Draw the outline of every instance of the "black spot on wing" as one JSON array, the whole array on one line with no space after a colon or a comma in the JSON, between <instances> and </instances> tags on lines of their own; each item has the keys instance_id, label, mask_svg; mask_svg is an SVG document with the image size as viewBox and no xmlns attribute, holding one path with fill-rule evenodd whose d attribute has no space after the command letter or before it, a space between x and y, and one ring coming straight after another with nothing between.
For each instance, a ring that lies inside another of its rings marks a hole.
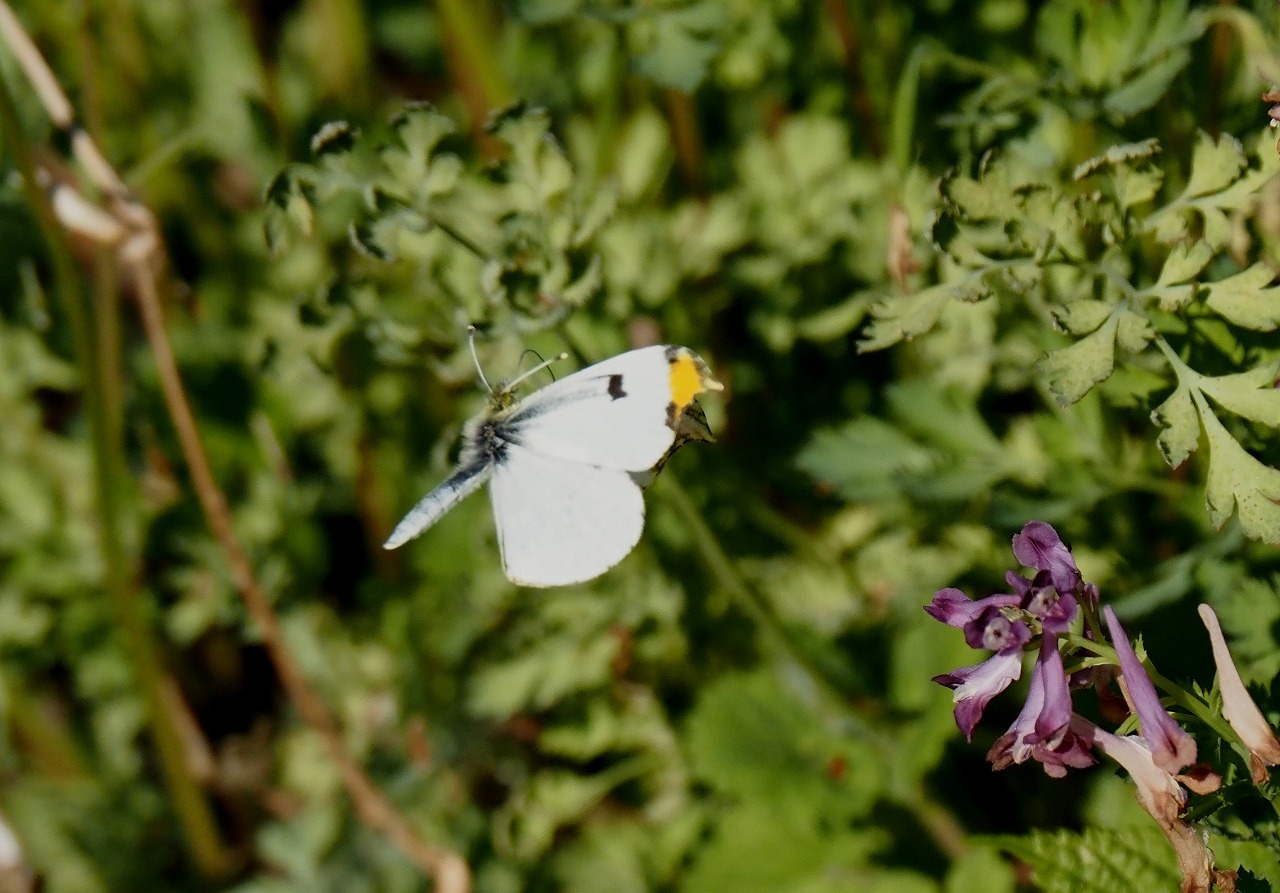
<instances>
[{"instance_id":1,"label":"black spot on wing","mask_svg":"<svg viewBox=\"0 0 1280 893\"><path fill-rule=\"evenodd\" d=\"M620 374L609 375L607 391L608 395L614 400L628 396L623 388L623 376Z\"/></svg>"}]
</instances>

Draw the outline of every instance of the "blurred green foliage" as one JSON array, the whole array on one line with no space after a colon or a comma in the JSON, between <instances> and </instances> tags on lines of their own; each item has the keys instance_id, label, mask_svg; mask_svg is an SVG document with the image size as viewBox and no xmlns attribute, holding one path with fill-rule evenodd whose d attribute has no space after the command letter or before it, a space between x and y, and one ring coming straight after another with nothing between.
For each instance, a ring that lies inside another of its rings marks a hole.
<instances>
[{"instance_id":1,"label":"blurred green foliage","mask_svg":"<svg viewBox=\"0 0 1280 893\"><path fill-rule=\"evenodd\" d=\"M1280 162L1259 95L1280 72L1274 3L927 0L916 5L807 0L515 0L505 3L314 0L280 4L101 0L18 9L94 136L162 223L169 259L168 329L217 479L296 658L340 720L347 744L420 835L463 854L479 891L1003 893L1026 886L1002 852L1027 863L1044 890L1170 889L1177 867L1152 827L1130 836L1089 805L1108 769L1052 784L1026 765L995 776L979 757L997 734L965 746L933 676L970 659L962 641L919 610L938 586L997 586L1010 535L1034 517L1053 522L1167 675L1210 683L1213 670L1192 607L1215 604L1249 681L1266 688L1280 666L1275 542L1280 541L1279 288ZM154 361L109 253L74 241L82 288L96 297L96 332L120 331L121 436L126 459L124 548L181 715L211 760L201 780L238 871L214 880L192 867L145 728L145 707L104 587L83 376L20 183L0 183L0 716L0 805L51 893L208 888L249 891L424 890L430 885L394 846L358 821L324 745L285 699L192 492ZM398 516L446 474L461 424L484 404L463 335L472 322L490 376L515 374L527 349L589 363L654 339L694 347L728 388L703 404L720 443L681 450L649 493L647 533L632 557L590 585L521 592L502 577L486 499L475 496L399 553L378 548ZM1280 882L1268 800L1226 797L1213 825L1223 852L1265 883ZM6 51L0 63L24 130L5 134L5 168L19 139L56 165L62 141Z\"/></svg>"}]
</instances>

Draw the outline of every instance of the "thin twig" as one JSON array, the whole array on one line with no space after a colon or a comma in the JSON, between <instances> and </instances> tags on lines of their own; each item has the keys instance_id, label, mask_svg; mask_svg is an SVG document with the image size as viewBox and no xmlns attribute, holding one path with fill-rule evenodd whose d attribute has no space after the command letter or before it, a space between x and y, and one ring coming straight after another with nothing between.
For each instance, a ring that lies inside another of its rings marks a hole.
<instances>
[{"instance_id":1,"label":"thin twig","mask_svg":"<svg viewBox=\"0 0 1280 893\"><path fill-rule=\"evenodd\" d=\"M88 418L100 547L103 560L103 581L122 639L122 647L143 698L147 723L165 782L194 861L208 878L222 878L234 868L221 841L212 809L195 779L190 775L180 735L166 709L161 692L163 673L158 650L131 577L122 528L125 502L121 488L127 479L111 406L113 399L106 381L120 371L103 367L112 351L102 351L95 339L92 316L76 272L71 252L55 214L55 204L39 185L35 163L19 129L17 115L7 85L0 75L0 128L7 133L28 200L50 251L54 277L54 290L69 320Z\"/></svg>"},{"instance_id":2,"label":"thin twig","mask_svg":"<svg viewBox=\"0 0 1280 893\"><path fill-rule=\"evenodd\" d=\"M105 192L113 213L130 232L120 249L123 268L129 274L150 348L154 355L168 411L174 423L196 495L208 523L226 557L235 586L258 628L284 688L307 724L323 738L361 821L388 838L433 880L439 893L466 893L470 888L470 871L465 861L455 852L423 840L406 819L378 789L346 747L337 724L317 692L309 684L288 647L281 625L233 528L229 506L214 477L185 390L165 325L160 299L159 276L164 264L162 243L153 215L128 192L127 188L88 135L76 125L72 109L55 78L4 0L0 0L0 35L6 39L56 124L71 133L74 154Z\"/></svg>"},{"instance_id":3,"label":"thin twig","mask_svg":"<svg viewBox=\"0 0 1280 893\"><path fill-rule=\"evenodd\" d=\"M174 423L197 497L211 529L226 556L234 583L256 625L286 691L306 723L322 737L362 821L384 834L420 867L436 879L436 890L457 893L469 889L469 871L464 861L453 852L423 841L368 777L346 748L336 723L324 703L304 677L287 644L278 619L235 532L226 500L213 476L181 378L164 323L154 273L149 264L139 263L133 269L136 294L148 342L152 349L169 413Z\"/></svg>"},{"instance_id":4,"label":"thin twig","mask_svg":"<svg viewBox=\"0 0 1280 893\"><path fill-rule=\"evenodd\" d=\"M717 582L727 590L742 610L755 622L777 654L791 661L807 675L829 708L838 712L844 722L845 730L870 743L883 753L891 754L898 745L887 733L872 726L856 713L840 683L820 661L814 659L777 617L763 595L750 585L739 571L701 514L696 505L670 473L659 476L655 484L682 517L689 537ZM931 798L923 784L917 782L897 792L899 802L910 809L940 849L953 859L963 854L967 847L963 825L943 806Z\"/></svg>"},{"instance_id":5,"label":"thin twig","mask_svg":"<svg viewBox=\"0 0 1280 893\"><path fill-rule=\"evenodd\" d=\"M498 54L494 50L499 44L489 30L484 18L485 9L473 0L435 0L438 24L445 37L444 50L455 87L470 115L472 134L481 150L487 157L496 157L501 154L500 145L485 130L491 112L512 102L517 95L503 73Z\"/></svg>"},{"instance_id":6,"label":"thin twig","mask_svg":"<svg viewBox=\"0 0 1280 893\"><path fill-rule=\"evenodd\" d=\"M851 91L851 102L860 126L860 133L872 155L878 159L884 155L884 142L870 96L863 67L863 60L857 28L846 4L848 0L826 0L826 10L842 46L844 64Z\"/></svg>"},{"instance_id":7,"label":"thin twig","mask_svg":"<svg viewBox=\"0 0 1280 893\"><path fill-rule=\"evenodd\" d=\"M663 92L664 103L668 118L678 168L685 186L691 194L704 199L706 191L703 176L704 153L696 112L692 98L687 92L668 87Z\"/></svg>"}]
</instances>

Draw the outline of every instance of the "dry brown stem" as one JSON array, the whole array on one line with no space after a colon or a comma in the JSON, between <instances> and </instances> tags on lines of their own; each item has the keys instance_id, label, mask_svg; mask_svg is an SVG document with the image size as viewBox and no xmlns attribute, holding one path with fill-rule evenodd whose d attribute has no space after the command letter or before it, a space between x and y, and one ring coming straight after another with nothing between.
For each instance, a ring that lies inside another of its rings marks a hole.
<instances>
[{"instance_id":1,"label":"dry brown stem","mask_svg":"<svg viewBox=\"0 0 1280 893\"><path fill-rule=\"evenodd\" d=\"M285 639L281 625L233 528L230 510L209 464L165 326L160 295L161 271L167 268L163 244L153 214L135 198L85 130L77 125L73 110L58 81L6 2L0 0L0 31L55 124L69 133L74 155L104 195L106 210L119 225L123 238L106 239L119 253L121 265L128 276L162 385L166 406L176 430L195 493L211 530L225 556L235 586L257 627L283 686L306 724L322 737L362 823L384 835L431 878L440 893L467 893L470 888L470 868L457 852L424 840L372 781L344 744L340 729L321 697L305 678ZM101 238L101 221L75 213L86 206L100 210L74 193L64 200L60 222L69 230ZM86 218L98 228L85 225Z\"/></svg>"}]
</instances>

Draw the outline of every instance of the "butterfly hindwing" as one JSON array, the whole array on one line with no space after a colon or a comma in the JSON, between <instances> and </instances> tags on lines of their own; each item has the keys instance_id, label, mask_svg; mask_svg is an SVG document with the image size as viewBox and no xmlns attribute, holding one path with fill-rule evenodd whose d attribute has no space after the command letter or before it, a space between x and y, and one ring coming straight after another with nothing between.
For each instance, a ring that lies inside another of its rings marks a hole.
<instances>
[{"instance_id":1,"label":"butterfly hindwing","mask_svg":"<svg viewBox=\"0 0 1280 893\"><path fill-rule=\"evenodd\" d=\"M621 561L638 543L644 524L644 501L640 490L624 470L580 463L512 446L494 470L490 491L501 554L507 577L522 585L542 587L571 584L592 579Z\"/></svg>"}]
</instances>

